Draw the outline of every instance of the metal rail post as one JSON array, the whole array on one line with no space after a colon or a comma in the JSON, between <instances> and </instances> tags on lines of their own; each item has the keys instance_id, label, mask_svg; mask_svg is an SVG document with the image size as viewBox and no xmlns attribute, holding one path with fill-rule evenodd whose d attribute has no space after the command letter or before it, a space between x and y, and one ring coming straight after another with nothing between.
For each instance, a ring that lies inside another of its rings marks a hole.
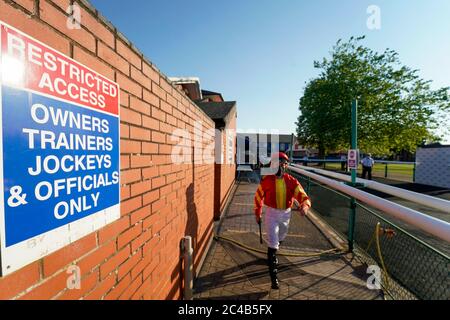
<instances>
[{"instance_id":1,"label":"metal rail post","mask_svg":"<svg viewBox=\"0 0 450 320\"><path fill-rule=\"evenodd\" d=\"M354 237L355 222L356 214L356 201L354 197L351 198L350 209L348 228L348 243L349 251L351 252L353 251ZM351 114L352 118L352 125L351 140L352 144L351 149L357 149L357 100L352 100L352 110ZM354 188L356 185L356 173L357 175L356 169L351 169L351 183Z\"/></svg>"},{"instance_id":2,"label":"metal rail post","mask_svg":"<svg viewBox=\"0 0 450 320\"><path fill-rule=\"evenodd\" d=\"M184 267L184 300L193 300L193 255L192 240L191 236L185 236L181 242L181 248L183 253Z\"/></svg>"}]
</instances>

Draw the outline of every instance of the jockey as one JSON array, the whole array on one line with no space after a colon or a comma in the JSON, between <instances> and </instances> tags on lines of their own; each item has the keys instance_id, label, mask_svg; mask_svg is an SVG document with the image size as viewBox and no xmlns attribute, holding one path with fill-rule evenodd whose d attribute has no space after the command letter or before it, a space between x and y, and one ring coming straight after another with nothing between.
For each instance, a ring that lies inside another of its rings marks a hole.
<instances>
[{"instance_id":1,"label":"jockey","mask_svg":"<svg viewBox=\"0 0 450 320\"><path fill-rule=\"evenodd\" d=\"M261 223L263 202L266 206L265 217L265 226L268 239L268 262L270 275L273 289L278 289L279 285L277 277L277 268L278 262L276 254L280 244L286 237L291 216L291 208L295 199L298 203L301 215L305 216L310 208L311 203L309 198L300 184L295 178L285 172L288 165L289 159L285 153L281 152L272 155L271 160L271 168L278 171L273 175L263 176L255 195L254 202L255 205L254 210L257 224Z\"/></svg>"}]
</instances>

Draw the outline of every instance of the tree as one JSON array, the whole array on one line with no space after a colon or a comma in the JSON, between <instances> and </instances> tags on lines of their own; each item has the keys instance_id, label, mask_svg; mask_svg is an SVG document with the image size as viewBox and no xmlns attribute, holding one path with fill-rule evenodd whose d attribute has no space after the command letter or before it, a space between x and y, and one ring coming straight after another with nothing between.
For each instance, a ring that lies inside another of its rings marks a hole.
<instances>
[{"instance_id":1,"label":"tree","mask_svg":"<svg viewBox=\"0 0 450 320\"><path fill-rule=\"evenodd\" d=\"M306 86L299 105L300 115L297 122L297 135L302 144L318 147L320 156L333 149L346 149L350 146L351 128L351 100L358 97L358 145L360 149L377 154L386 154L394 150L415 151L416 147L424 141L438 141L439 137L432 133L440 124L439 116L450 109L449 87L433 91L430 86L431 81L425 81L418 76L418 71L402 65L395 50L387 49L382 53L378 53L360 44L364 37L352 38L347 42L338 41L333 48L330 59L314 62L314 67L321 71L318 77L309 81Z\"/></svg>"}]
</instances>

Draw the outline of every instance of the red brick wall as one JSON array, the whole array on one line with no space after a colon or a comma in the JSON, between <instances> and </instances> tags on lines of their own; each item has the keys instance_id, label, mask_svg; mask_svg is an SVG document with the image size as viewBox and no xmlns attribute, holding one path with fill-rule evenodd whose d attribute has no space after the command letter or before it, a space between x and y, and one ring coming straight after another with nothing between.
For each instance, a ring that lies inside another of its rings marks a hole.
<instances>
[{"instance_id":1,"label":"red brick wall","mask_svg":"<svg viewBox=\"0 0 450 320\"><path fill-rule=\"evenodd\" d=\"M67 17L65 12L71 0L20 0L12 1L0 0L0 20L30 35L119 83L121 90L121 219L7 276L0 279L0 299L172 299L178 299L181 293L180 276L181 268L179 242L186 233L194 237L197 266L212 232L213 204L212 194L214 169L213 164L173 164L170 155L175 142L169 136L175 128L181 128L193 133L194 121L202 121L204 130L214 128L214 123L179 90L173 87L157 69L86 2L76 1L82 8L81 29L69 30L66 26ZM67 268L72 265L79 266L82 274L81 289L67 289ZM206 144L200 143L201 152Z\"/></svg>"}]
</instances>

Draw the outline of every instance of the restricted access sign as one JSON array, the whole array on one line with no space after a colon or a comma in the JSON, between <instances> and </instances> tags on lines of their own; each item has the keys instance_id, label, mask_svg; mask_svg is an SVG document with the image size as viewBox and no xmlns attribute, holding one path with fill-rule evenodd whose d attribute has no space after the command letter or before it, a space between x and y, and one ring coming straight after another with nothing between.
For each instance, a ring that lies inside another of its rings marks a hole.
<instances>
[{"instance_id":1,"label":"restricted access sign","mask_svg":"<svg viewBox=\"0 0 450 320\"><path fill-rule=\"evenodd\" d=\"M354 169L357 170L358 168L358 160L359 150L355 149L350 149L348 152L348 170Z\"/></svg>"},{"instance_id":2,"label":"restricted access sign","mask_svg":"<svg viewBox=\"0 0 450 320\"><path fill-rule=\"evenodd\" d=\"M0 21L0 104L1 108L0 135L0 211L1 273L6 275L60 248L69 244L119 218L120 214L119 88L117 84L46 45L7 25Z\"/></svg>"}]
</instances>

